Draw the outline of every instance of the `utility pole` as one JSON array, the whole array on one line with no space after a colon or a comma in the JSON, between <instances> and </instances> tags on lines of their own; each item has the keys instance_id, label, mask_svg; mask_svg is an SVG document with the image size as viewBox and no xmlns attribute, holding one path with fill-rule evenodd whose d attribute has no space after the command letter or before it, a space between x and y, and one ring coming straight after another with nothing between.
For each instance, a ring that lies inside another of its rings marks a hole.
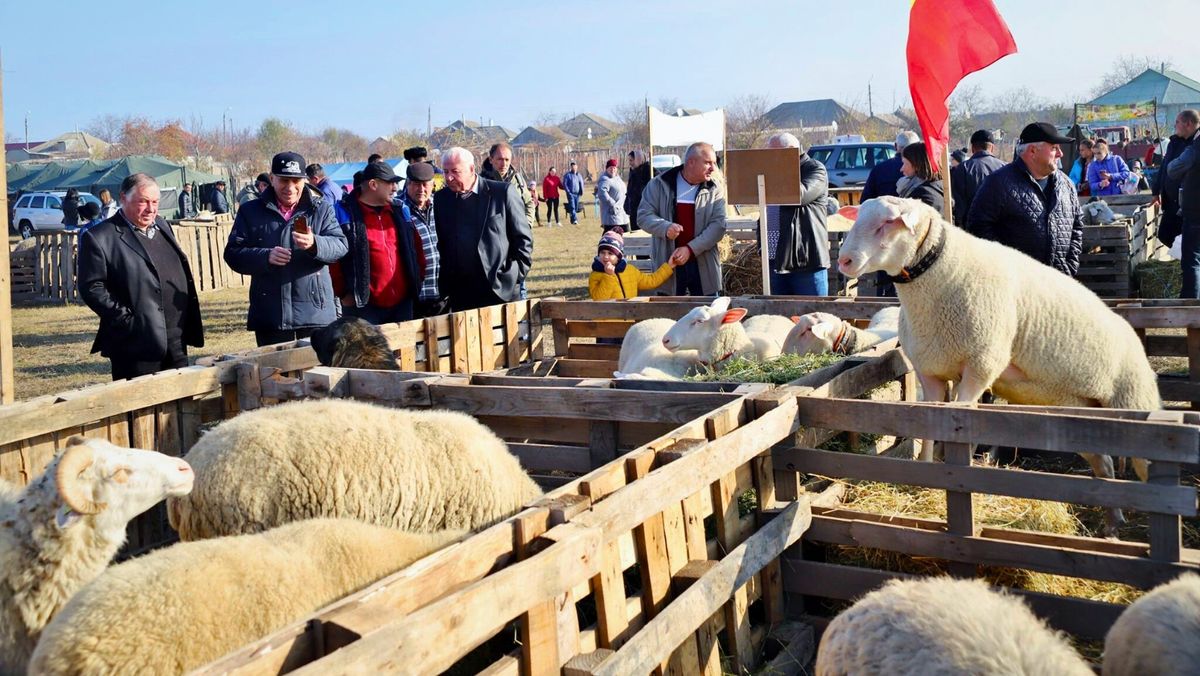
<instances>
[{"instance_id":1,"label":"utility pole","mask_svg":"<svg viewBox=\"0 0 1200 676\"><path fill-rule=\"evenodd\" d=\"M430 104L427 108L427 136L431 136L432 132L432 108Z\"/></svg>"},{"instance_id":2,"label":"utility pole","mask_svg":"<svg viewBox=\"0 0 1200 676\"><path fill-rule=\"evenodd\" d=\"M25 150L28 151L29 147L29 136L28 132L29 114L30 114L28 110L25 115L24 122L24 130L25 146Z\"/></svg>"},{"instance_id":3,"label":"utility pole","mask_svg":"<svg viewBox=\"0 0 1200 676\"><path fill-rule=\"evenodd\" d=\"M869 117L874 117L873 110L873 102L871 82L869 78L868 85L868 99Z\"/></svg>"},{"instance_id":4,"label":"utility pole","mask_svg":"<svg viewBox=\"0 0 1200 676\"><path fill-rule=\"evenodd\" d=\"M0 248L0 405L10 404L15 400L14 387L14 367L11 296L11 272L8 242L7 238L9 229L6 169L4 162L0 162L0 223L3 227L4 236L3 244ZM4 138L3 119L3 60L0 54L0 139Z\"/></svg>"}]
</instances>

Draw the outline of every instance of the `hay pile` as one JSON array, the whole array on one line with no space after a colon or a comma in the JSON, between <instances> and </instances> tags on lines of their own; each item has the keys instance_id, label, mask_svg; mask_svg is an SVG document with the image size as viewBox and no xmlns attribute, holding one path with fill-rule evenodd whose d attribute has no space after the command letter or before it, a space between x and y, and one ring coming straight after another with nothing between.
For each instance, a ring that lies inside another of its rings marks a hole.
<instances>
[{"instance_id":1,"label":"hay pile","mask_svg":"<svg viewBox=\"0 0 1200 676\"><path fill-rule=\"evenodd\" d=\"M734 296L763 294L761 259L760 253L756 244L746 243L735 243L733 239L727 235L717 244L722 267L722 279L725 295Z\"/></svg>"},{"instance_id":2,"label":"hay pile","mask_svg":"<svg viewBox=\"0 0 1200 676\"><path fill-rule=\"evenodd\" d=\"M1135 268L1134 277L1141 298L1179 298L1182 284L1180 261L1170 261L1146 261L1140 264Z\"/></svg>"},{"instance_id":3,"label":"hay pile","mask_svg":"<svg viewBox=\"0 0 1200 676\"><path fill-rule=\"evenodd\" d=\"M1080 535L1080 524L1068 505L1062 503L980 494L973 495L977 525L999 527L1069 535ZM1129 604L1145 593L1127 585L1048 574L1007 567L981 566L980 571L985 579L996 585L1112 603ZM849 509L885 515L937 519L945 519L945 491L871 482L860 482L848 488L844 506ZM948 573L942 561L912 557L897 553L860 547L834 546L829 551L829 562L923 575L939 575Z\"/></svg>"},{"instance_id":4,"label":"hay pile","mask_svg":"<svg viewBox=\"0 0 1200 676\"><path fill-rule=\"evenodd\" d=\"M686 377L686 380L700 382L715 381L724 382L785 384L845 358L841 355L825 353L804 355L786 354L767 360L761 360L736 357L724 362L719 370L709 368L704 372Z\"/></svg>"}]
</instances>

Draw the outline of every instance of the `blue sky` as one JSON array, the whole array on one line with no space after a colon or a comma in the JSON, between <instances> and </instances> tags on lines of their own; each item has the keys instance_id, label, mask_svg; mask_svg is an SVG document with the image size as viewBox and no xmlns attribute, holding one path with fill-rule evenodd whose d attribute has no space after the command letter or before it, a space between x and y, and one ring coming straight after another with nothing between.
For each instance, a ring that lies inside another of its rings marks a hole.
<instances>
[{"instance_id":1,"label":"blue sky","mask_svg":"<svg viewBox=\"0 0 1200 676\"><path fill-rule=\"evenodd\" d=\"M607 116L615 105L632 100L674 98L687 107L714 109L743 94L763 94L774 102L832 97L865 110L869 80L877 112L907 98L904 51L909 3L905 0L686 2L682 1L532 2L252 2L160 3L132 2L39 2L5 0L0 8L0 50L3 54L5 131L21 136L28 111L30 140L42 140L87 124L99 114L143 115L156 120L202 118L207 127L220 127L223 112L239 127L256 127L264 117L278 116L309 132L333 125L373 137L402 128L425 127L427 106L437 127L464 115L519 129L541 114L590 111ZM1195 21L1195 0L1090 0L1086 4L1056 0L995 0L1021 51L968 79L994 95L1025 85L1047 99L1082 101L1117 56L1131 54L1168 58L1184 73L1200 80L1200 42L1186 26ZM1122 23L1132 13L1163 18Z\"/></svg>"}]
</instances>

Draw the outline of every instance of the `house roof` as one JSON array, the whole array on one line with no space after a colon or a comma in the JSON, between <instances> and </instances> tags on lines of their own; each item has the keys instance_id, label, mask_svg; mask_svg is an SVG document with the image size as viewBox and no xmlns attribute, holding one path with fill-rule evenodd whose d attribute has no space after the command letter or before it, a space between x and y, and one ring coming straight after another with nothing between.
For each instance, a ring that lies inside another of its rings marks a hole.
<instances>
[{"instance_id":1,"label":"house roof","mask_svg":"<svg viewBox=\"0 0 1200 676\"><path fill-rule=\"evenodd\" d=\"M597 115L589 113L581 113L558 125L560 130L573 137L587 137L587 131L590 127L594 138L605 136L618 130L619 126L617 123Z\"/></svg>"},{"instance_id":2,"label":"house roof","mask_svg":"<svg viewBox=\"0 0 1200 676\"><path fill-rule=\"evenodd\" d=\"M848 118L857 119L866 118L863 114L833 99L813 100L781 103L764 115L771 128L780 129L795 128L805 126L825 125Z\"/></svg>"},{"instance_id":3,"label":"house roof","mask_svg":"<svg viewBox=\"0 0 1200 676\"><path fill-rule=\"evenodd\" d=\"M45 143L44 141L35 141L33 142L29 142L5 143L4 146L5 151L18 150L28 150Z\"/></svg>"},{"instance_id":4,"label":"house roof","mask_svg":"<svg viewBox=\"0 0 1200 676\"><path fill-rule=\"evenodd\" d=\"M1097 105L1108 105L1139 102L1154 99L1160 106L1193 104L1200 103L1200 83L1177 72L1169 69L1162 71L1147 69L1128 82L1088 102Z\"/></svg>"},{"instance_id":5,"label":"house roof","mask_svg":"<svg viewBox=\"0 0 1200 676\"><path fill-rule=\"evenodd\" d=\"M90 154L94 151L107 149L110 144L85 132L66 132L29 150L34 153L43 152L53 152ZM58 150L61 144L62 149Z\"/></svg>"},{"instance_id":6,"label":"house roof","mask_svg":"<svg viewBox=\"0 0 1200 676\"><path fill-rule=\"evenodd\" d=\"M540 127L528 126L513 138L511 142L513 146L535 145L542 146L552 146L574 138L557 127Z\"/></svg>"},{"instance_id":7,"label":"house roof","mask_svg":"<svg viewBox=\"0 0 1200 676\"><path fill-rule=\"evenodd\" d=\"M898 115L893 113L878 113L868 119L876 120L890 127L901 128L911 126L913 123Z\"/></svg>"}]
</instances>

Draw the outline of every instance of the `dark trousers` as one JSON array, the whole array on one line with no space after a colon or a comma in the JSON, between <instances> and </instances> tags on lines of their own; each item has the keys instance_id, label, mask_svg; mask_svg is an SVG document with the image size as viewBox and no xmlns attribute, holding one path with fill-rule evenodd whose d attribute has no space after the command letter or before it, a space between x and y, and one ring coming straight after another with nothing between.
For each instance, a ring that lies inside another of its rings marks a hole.
<instances>
[{"instance_id":1,"label":"dark trousers","mask_svg":"<svg viewBox=\"0 0 1200 676\"><path fill-rule=\"evenodd\" d=\"M310 337L316 327L290 330L255 330L256 343L258 347L288 342Z\"/></svg>"},{"instance_id":2,"label":"dark trousers","mask_svg":"<svg viewBox=\"0 0 1200 676\"><path fill-rule=\"evenodd\" d=\"M580 210L579 207L580 196L568 192L567 197L567 204L566 208L572 224L577 224L577 215Z\"/></svg>"},{"instance_id":3,"label":"dark trousers","mask_svg":"<svg viewBox=\"0 0 1200 676\"><path fill-rule=\"evenodd\" d=\"M696 259L693 257L685 264L675 269L676 289L676 295L683 296L700 296L705 295L703 291L699 268Z\"/></svg>"},{"instance_id":4,"label":"dark trousers","mask_svg":"<svg viewBox=\"0 0 1200 676\"><path fill-rule=\"evenodd\" d=\"M1193 299L1200 298L1200 291L1197 281L1200 276L1200 221L1189 219L1185 217L1182 226L1181 259L1182 284L1180 297L1184 299Z\"/></svg>"},{"instance_id":5,"label":"dark trousers","mask_svg":"<svg viewBox=\"0 0 1200 676\"><path fill-rule=\"evenodd\" d=\"M545 198L546 206L546 214L547 212L546 221L548 226L551 221L551 216L553 213L553 220L555 223L559 223L559 206L560 198Z\"/></svg>"},{"instance_id":6,"label":"dark trousers","mask_svg":"<svg viewBox=\"0 0 1200 676\"><path fill-rule=\"evenodd\" d=\"M383 308L370 304L361 308L343 305L343 315L349 317L357 317L377 325L407 321L413 319L413 302L411 297L403 300L395 306L388 308Z\"/></svg>"},{"instance_id":7,"label":"dark trousers","mask_svg":"<svg viewBox=\"0 0 1200 676\"><path fill-rule=\"evenodd\" d=\"M887 279L887 273L883 272L875 272L876 294L877 297L897 297L895 285Z\"/></svg>"},{"instance_id":8,"label":"dark trousers","mask_svg":"<svg viewBox=\"0 0 1200 676\"><path fill-rule=\"evenodd\" d=\"M186 346L179 342L169 342L167 354L160 360L143 361L119 357L110 357L112 376L113 381L133 378L175 368L182 368L188 366Z\"/></svg>"},{"instance_id":9,"label":"dark trousers","mask_svg":"<svg viewBox=\"0 0 1200 676\"><path fill-rule=\"evenodd\" d=\"M448 313L449 309L447 301L440 299L433 299L419 300L414 309L414 318L426 318Z\"/></svg>"}]
</instances>

